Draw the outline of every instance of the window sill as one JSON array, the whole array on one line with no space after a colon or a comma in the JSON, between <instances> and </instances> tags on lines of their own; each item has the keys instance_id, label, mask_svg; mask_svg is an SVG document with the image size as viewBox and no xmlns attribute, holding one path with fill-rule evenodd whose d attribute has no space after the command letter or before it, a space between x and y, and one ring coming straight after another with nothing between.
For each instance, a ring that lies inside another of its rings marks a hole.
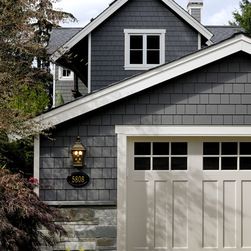
<instances>
[{"instance_id":1,"label":"window sill","mask_svg":"<svg viewBox=\"0 0 251 251\"><path fill-rule=\"evenodd\" d=\"M140 66L124 66L124 69L127 70L148 70L156 67L162 65L160 64L156 64L158 65L154 65Z\"/></svg>"}]
</instances>

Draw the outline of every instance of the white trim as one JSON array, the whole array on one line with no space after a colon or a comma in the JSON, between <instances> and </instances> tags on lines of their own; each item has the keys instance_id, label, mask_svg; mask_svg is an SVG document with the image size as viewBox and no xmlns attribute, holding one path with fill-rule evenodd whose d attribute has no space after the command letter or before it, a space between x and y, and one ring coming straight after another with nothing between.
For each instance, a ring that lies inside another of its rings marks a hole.
<instances>
[{"instance_id":1,"label":"white trim","mask_svg":"<svg viewBox=\"0 0 251 251\"><path fill-rule=\"evenodd\" d=\"M202 49L201 48L201 35L202 34L198 33L198 50Z\"/></svg>"},{"instance_id":2,"label":"white trim","mask_svg":"<svg viewBox=\"0 0 251 251\"><path fill-rule=\"evenodd\" d=\"M126 229L127 225L126 220L126 206L127 200L126 202L127 196L126 190L127 184L126 186L127 178L127 158L128 154L127 143L127 136L123 135L124 134L120 134L118 135L117 136L117 173L118 171L117 178L117 250L119 251L123 251L127 250L126 246L127 242L126 233Z\"/></svg>"},{"instance_id":3,"label":"white trim","mask_svg":"<svg viewBox=\"0 0 251 251\"><path fill-rule=\"evenodd\" d=\"M251 126L115 126L115 133L121 135L126 135L126 137L135 136L159 136L182 137L251 137Z\"/></svg>"},{"instance_id":4,"label":"white trim","mask_svg":"<svg viewBox=\"0 0 251 251\"><path fill-rule=\"evenodd\" d=\"M34 177L38 179L39 182L40 176L40 171L39 173L40 165L40 136L38 135L36 136L34 136L34 165L33 163L34 167ZM34 191L39 197L39 186L34 189Z\"/></svg>"},{"instance_id":5,"label":"white trim","mask_svg":"<svg viewBox=\"0 0 251 251\"><path fill-rule=\"evenodd\" d=\"M118 196L117 201L118 201L117 212L117 251L123 251L127 250L127 198L128 200L127 191L127 186L128 158L130 158L130 149L129 145L130 141L130 137L199 137L242 137L246 138L251 136L251 126L243 126L239 127L231 126L180 126L176 127L172 126L116 126L115 131L117 135L117 148L118 146L117 159L118 174L117 181L117 192Z\"/></svg>"},{"instance_id":6,"label":"white trim","mask_svg":"<svg viewBox=\"0 0 251 251\"><path fill-rule=\"evenodd\" d=\"M61 57L62 55L68 51L76 44L85 37L104 21L109 17L127 2L129 0L118 0L114 3L103 12L86 26L78 33L66 43L52 54L50 58L53 61L55 61ZM195 19L186 11L175 2L176 1L170 0L161 0L182 18L196 30L209 40L212 38L213 34L199 22Z\"/></svg>"},{"instance_id":7,"label":"white trim","mask_svg":"<svg viewBox=\"0 0 251 251\"><path fill-rule=\"evenodd\" d=\"M91 91L91 49L92 51L91 43L92 39L91 38L91 32L88 36L88 93L92 92Z\"/></svg>"},{"instance_id":8,"label":"white trim","mask_svg":"<svg viewBox=\"0 0 251 251\"><path fill-rule=\"evenodd\" d=\"M50 63L52 69L53 83L53 93L52 102L52 106L54 109L56 102L56 65L54 63Z\"/></svg>"},{"instance_id":9,"label":"white trim","mask_svg":"<svg viewBox=\"0 0 251 251\"><path fill-rule=\"evenodd\" d=\"M149 69L165 63L165 36L166 30L164 29L124 29L125 41L125 52L124 57L125 55L124 69L127 70L147 70ZM142 35L143 37L143 64L130 64L130 36L132 35ZM160 39L160 46L159 50L160 54L160 63L158 64L147 64L147 53L146 55L147 49L147 44L146 40L148 35L158 35Z\"/></svg>"},{"instance_id":10,"label":"white trim","mask_svg":"<svg viewBox=\"0 0 251 251\"><path fill-rule=\"evenodd\" d=\"M134 94L168 80L211 63L240 51L242 51L251 54L251 38L246 37L245 35L239 34L232 38L215 45L199 51L175 61L150 70L144 73L140 74L104 89L94 93L75 101L50 111L35 118L35 120L50 126L56 125L106 105L124 98L130 95Z\"/></svg>"}]
</instances>

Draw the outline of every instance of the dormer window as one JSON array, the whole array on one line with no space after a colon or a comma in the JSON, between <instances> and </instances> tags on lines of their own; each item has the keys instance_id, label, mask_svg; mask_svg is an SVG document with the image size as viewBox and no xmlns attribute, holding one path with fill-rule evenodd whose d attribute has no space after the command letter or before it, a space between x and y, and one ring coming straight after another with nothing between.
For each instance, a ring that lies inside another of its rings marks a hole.
<instances>
[{"instance_id":1,"label":"dormer window","mask_svg":"<svg viewBox=\"0 0 251 251\"><path fill-rule=\"evenodd\" d=\"M73 72L70 70L64 67L60 67L59 70L59 79L62 80L73 80Z\"/></svg>"},{"instance_id":2,"label":"dormer window","mask_svg":"<svg viewBox=\"0 0 251 251\"><path fill-rule=\"evenodd\" d=\"M125 37L125 70L146 70L164 63L165 61L165 30L163 29L152 30L146 29L141 30L141 29L137 30L131 29L124 29Z\"/></svg>"}]
</instances>

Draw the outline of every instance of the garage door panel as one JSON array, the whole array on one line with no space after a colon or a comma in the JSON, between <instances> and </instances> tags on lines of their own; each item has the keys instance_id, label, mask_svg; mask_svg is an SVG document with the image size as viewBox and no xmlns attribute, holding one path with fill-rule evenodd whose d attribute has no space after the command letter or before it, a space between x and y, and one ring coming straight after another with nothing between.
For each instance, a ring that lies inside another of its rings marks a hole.
<instances>
[{"instance_id":1,"label":"garage door panel","mask_svg":"<svg viewBox=\"0 0 251 251\"><path fill-rule=\"evenodd\" d=\"M203 197L203 223L202 221L203 227L202 225L203 231L203 247L206 248L217 248L218 246L218 236L219 232L218 219L218 182L216 181L203 181L203 193L202 191Z\"/></svg>"},{"instance_id":2,"label":"garage door panel","mask_svg":"<svg viewBox=\"0 0 251 251\"><path fill-rule=\"evenodd\" d=\"M147 239L147 225L148 219L147 210L148 206L147 203L149 199L147 195L147 187L150 183L147 181L139 181L135 182L130 182L129 185L129 191L128 189L129 194L134 195L129 197L128 210L127 226L128 230L128 238L131 245L129 250L148 250Z\"/></svg>"},{"instance_id":3,"label":"garage door panel","mask_svg":"<svg viewBox=\"0 0 251 251\"><path fill-rule=\"evenodd\" d=\"M171 204L169 198L168 193L170 193L170 182L166 181L155 181L154 184L155 198L154 209L154 248L158 249L163 248L167 249L168 245L168 239L170 239L170 234L169 230L171 225L171 220L170 222L171 216L170 212Z\"/></svg>"},{"instance_id":4,"label":"garage door panel","mask_svg":"<svg viewBox=\"0 0 251 251\"><path fill-rule=\"evenodd\" d=\"M172 186L173 184L173 194L172 198L173 202L172 223L172 237L173 235L172 242L172 247L176 249L177 248L188 248L188 181L173 181Z\"/></svg>"},{"instance_id":5,"label":"garage door panel","mask_svg":"<svg viewBox=\"0 0 251 251\"><path fill-rule=\"evenodd\" d=\"M242 213L241 217L242 227L242 247L245 248L251 248L251 181L242 181Z\"/></svg>"},{"instance_id":6,"label":"garage door panel","mask_svg":"<svg viewBox=\"0 0 251 251\"><path fill-rule=\"evenodd\" d=\"M237 194L237 182L235 181L224 181L223 184L223 193L224 195L223 202L223 244L224 248L236 248L237 246Z\"/></svg>"}]
</instances>

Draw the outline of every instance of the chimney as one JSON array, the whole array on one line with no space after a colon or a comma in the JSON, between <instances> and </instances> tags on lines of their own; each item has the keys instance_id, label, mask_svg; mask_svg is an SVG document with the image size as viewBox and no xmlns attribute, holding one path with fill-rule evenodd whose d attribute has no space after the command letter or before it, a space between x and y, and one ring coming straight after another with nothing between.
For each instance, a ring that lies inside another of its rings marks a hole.
<instances>
[{"instance_id":1,"label":"chimney","mask_svg":"<svg viewBox=\"0 0 251 251\"><path fill-rule=\"evenodd\" d=\"M187 7L189 14L194 17L194 18L200 22L201 22L201 15L203 4L203 0L189 0Z\"/></svg>"}]
</instances>

